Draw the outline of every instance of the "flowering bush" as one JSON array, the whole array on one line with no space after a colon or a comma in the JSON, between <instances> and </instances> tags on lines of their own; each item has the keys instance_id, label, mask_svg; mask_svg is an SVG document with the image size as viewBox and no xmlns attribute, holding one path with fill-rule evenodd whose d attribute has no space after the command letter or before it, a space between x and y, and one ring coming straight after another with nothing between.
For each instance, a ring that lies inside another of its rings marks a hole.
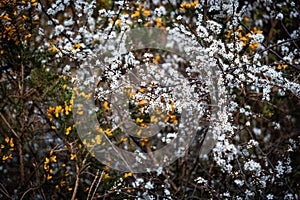
<instances>
[{"instance_id":1,"label":"flowering bush","mask_svg":"<svg viewBox=\"0 0 300 200\"><path fill-rule=\"evenodd\" d=\"M240 2L236 0L208 1L164 1L88 0L47 0L40 1L32 0L12 1L4 0L0 5L0 56L1 60L0 143L0 197L10 199L191 199L203 198L218 199L299 199L299 139L300 99L299 3L295 1L276 2L261 0ZM112 149L120 149L113 156Z\"/></svg>"}]
</instances>

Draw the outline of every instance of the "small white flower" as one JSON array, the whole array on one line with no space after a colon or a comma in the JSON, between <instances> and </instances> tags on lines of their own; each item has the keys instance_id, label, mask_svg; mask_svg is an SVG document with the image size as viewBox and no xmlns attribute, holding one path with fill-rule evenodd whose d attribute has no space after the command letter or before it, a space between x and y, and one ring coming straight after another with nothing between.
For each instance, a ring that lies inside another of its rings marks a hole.
<instances>
[{"instance_id":1,"label":"small white flower","mask_svg":"<svg viewBox=\"0 0 300 200\"><path fill-rule=\"evenodd\" d=\"M148 189L153 189L154 188L153 183L152 184L149 180L145 185L145 188Z\"/></svg>"},{"instance_id":2,"label":"small white flower","mask_svg":"<svg viewBox=\"0 0 300 200\"><path fill-rule=\"evenodd\" d=\"M282 20L284 16L283 15L282 13L278 13L276 17L277 20Z\"/></svg>"},{"instance_id":3,"label":"small white flower","mask_svg":"<svg viewBox=\"0 0 300 200\"><path fill-rule=\"evenodd\" d=\"M273 195L271 194L269 194L266 196L268 200L272 200L273 199Z\"/></svg>"}]
</instances>

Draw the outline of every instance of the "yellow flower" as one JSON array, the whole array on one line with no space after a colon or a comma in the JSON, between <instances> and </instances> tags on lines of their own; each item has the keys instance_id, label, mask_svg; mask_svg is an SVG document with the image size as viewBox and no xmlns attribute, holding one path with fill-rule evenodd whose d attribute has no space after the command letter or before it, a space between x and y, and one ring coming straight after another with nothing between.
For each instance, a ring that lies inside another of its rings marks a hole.
<instances>
[{"instance_id":1,"label":"yellow flower","mask_svg":"<svg viewBox=\"0 0 300 200\"><path fill-rule=\"evenodd\" d=\"M288 65L278 65L278 67L277 67L279 70L284 69L288 67Z\"/></svg>"},{"instance_id":2,"label":"yellow flower","mask_svg":"<svg viewBox=\"0 0 300 200\"><path fill-rule=\"evenodd\" d=\"M71 126L67 128L65 134L68 135L69 135L71 130L72 130L72 127Z\"/></svg>"},{"instance_id":3,"label":"yellow flower","mask_svg":"<svg viewBox=\"0 0 300 200\"><path fill-rule=\"evenodd\" d=\"M70 160L74 160L76 158L76 154L71 153L70 157L71 155Z\"/></svg>"},{"instance_id":4,"label":"yellow flower","mask_svg":"<svg viewBox=\"0 0 300 200\"><path fill-rule=\"evenodd\" d=\"M44 163L44 168L47 172L49 169L49 165L48 165Z\"/></svg>"},{"instance_id":5,"label":"yellow flower","mask_svg":"<svg viewBox=\"0 0 300 200\"><path fill-rule=\"evenodd\" d=\"M59 115L59 114L62 110L62 106L56 106L55 111L55 115L58 119Z\"/></svg>"},{"instance_id":6,"label":"yellow flower","mask_svg":"<svg viewBox=\"0 0 300 200\"><path fill-rule=\"evenodd\" d=\"M8 154L10 155L4 155L2 158L3 161L7 161L5 160L12 158L12 154Z\"/></svg>"},{"instance_id":7,"label":"yellow flower","mask_svg":"<svg viewBox=\"0 0 300 200\"><path fill-rule=\"evenodd\" d=\"M110 177L108 173L104 173L104 178L106 179Z\"/></svg>"},{"instance_id":8,"label":"yellow flower","mask_svg":"<svg viewBox=\"0 0 300 200\"><path fill-rule=\"evenodd\" d=\"M122 22L122 20L118 19L116 22L117 25L120 25Z\"/></svg>"},{"instance_id":9,"label":"yellow flower","mask_svg":"<svg viewBox=\"0 0 300 200\"><path fill-rule=\"evenodd\" d=\"M99 144L100 144L102 140L101 141L101 137L102 136L98 135L96 137L96 143Z\"/></svg>"},{"instance_id":10,"label":"yellow flower","mask_svg":"<svg viewBox=\"0 0 300 200\"><path fill-rule=\"evenodd\" d=\"M47 180L51 180L52 178L52 177L49 173L47 176Z\"/></svg>"},{"instance_id":11,"label":"yellow flower","mask_svg":"<svg viewBox=\"0 0 300 200\"><path fill-rule=\"evenodd\" d=\"M132 176L132 172L128 172L130 173L125 173L124 176L124 178L131 177Z\"/></svg>"},{"instance_id":12,"label":"yellow flower","mask_svg":"<svg viewBox=\"0 0 300 200\"><path fill-rule=\"evenodd\" d=\"M256 29L258 28L256 28L255 26L253 29L253 33L256 34L262 34L264 32Z\"/></svg>"},{"instance_id":13,"label":"yellow flower","mask_svg":"<svg viewBox=\"0 0 300 200\"><path fill-rule=\"evenodd\" d=\"M76 113L79 115L83 115L83 111L82 111L78 109Z\"/></svg>"},{"instance_id":14,"label":"yellow flower","mask_svg":"<svg viewBox=\"0 0 300 200\"><path fill-rule=\"evenodd\" d=\"M249 22L249 17L244 17L243 20L247 22L248 20Z\"/></svg>"},{"instance_id":15,"label":"yellow flower","mask_svg":"<svg viewBox=\"0 0 300 200\"><path fill-rule=\"evenodd\" d=\"M140 136L142 132L142 129L139 129L136 133L137 136Z\"/></svg>"},{"instance_id":16,"label":"yellow flower","mask_svg":"<svg viewBox=\"0 0 300 200\"><path fill-rule=\"evenodd\" d=\"M5 140L6 143L9 143L10 139L9 137L6 137Z\"/></svg>"},{"instance_id":17,"label":"yellow flower","mask_svg":"<svg viewBox=\"0 0 300 200\"><path fill-rule=\"evenodd\" d=\"M45 160L45 162L43 163L48 164L50 161L50 159L46 157Z\"/></svg>"},{"instance_id":18,"label":"yellow flower","mask_svg":"<svg viewBox=\"0 0 300 200\"><path fill-rule=\"evenodd\" d=\"M67 84L64 84L62 87L63 91L64 90L67 88Z\"/></svg>"},{"instance_id":19,"label":"yellow flower","mask_svg":"<svg viewBox=\"0 0 300 200\"><path fill-rule=\"evenodd\" d=\"M10 147L14 148L12 147L14 147L13 138L11 138L10 141Z\"/></svg>"},{"instance_id":20,"label":"yellow flower","mask_svg":"<svg viewBox=\"0 0 300 200\"><path fill-rule=\"evenodd\" d=\"M51 162L57 162L56 158L56 154L55 156L51 156L50 159Z\"/></svg>"},{"instance_id":21,"label":"yellow flower","mask_svg":"<svg viewBox=\"0 0 300 200\"><path fill-rule=\"evenodd\" d=\"M109 105L107 101L105 101L103 105L105 110L109 111L110 110Z\"/></svg>"},{"instance_id":22,"label":"yellow flower","mask_svg":"<svg viewBox=\"0 0 300 200\"><path fill-rule=\"evenodd\" d=\"M147 138L142 138L141 141L141 146L145 146L145 144L150 140Z\"/></svg>"},{"instance_id":23,"label":"yellow flower","mask_svg":"<svg viewBox=\"0 0 300 200\"><path fill-rule=\"evenodd\" d=\"M154 63L157 64L158 64L158 62L160 58L160 56L158 54L154 59Z\"/></svg>"},{"instance_id":24,"label":"yellow flower","mask_svg":"<svg viewBox=\"0 0 300 200\"><path fill-rule=\"evenodd\" d=\"M240 38L240 40L246 42L248 39L247 38L243 36L243 37Z\"/></svg>"},{"instance_id":25,"label":"yellow flower","mask_svg":"<svg viewBox=\"0 0 300 200\"><path fill-rule=\"evenodd\" d=\"M86 99L90 99L92 95L92 93L90 93L85 96Z\"/></svg>"},{"instance_id":26,"label":"yellow flower","mask_svg":"<svg viewBox=\"0 0 300 200\"><path fill-rule=\"evenodd\" d=\"M111 133L109 128L108 127L105 131L106 135L109 137L113 136L113 134Z\"/></svg>"},{"instance_id":27,"label":"yellow flower","mask_svg":"<svg viewBox=\"0 0 300 200\"><path fill-rule=\"evenodd\" d=\"M155 21L157 26L161 26L161 18L156 18Z\"/></svg>"},{"instance_id":28,"label":"yellow flower","mask_svg":"<svg viewBox=\"0 0 300 200\"><path fill-rule=\"evenodd\" d=\"M69 108L68 104L65 108L65 114L68 115L69 115Z\"/></svg>"},{"instance_id":29,"label":"yellow flower","mask_svg":"<svg viewBox=\"0 0 300 200\"><path fill-rule=\"evenodd\" d=\"M76 46L74 47L78 49L82 46L81 45L80 43L77 43L73 46Z\"/></svg>"},{"instance_id":30,"label":"yellow flower","mask_svg":"<svg viewBox=\"0 0 300 200\"><path fill-rule=\"evenodd\" d=\"M137 117L136 122L139 123L143 122L143 119L138 118Z\"/></svg>"},{"instance_id":31,"label":"yellow flower","mask_svg":"<svg viewBox=\"0 0 300 200\"><path fill-rule=\"evenodd\" d=\"M197 1L195 1L192 3L193 7L194 7L200 3Z\"/></svg>"},{"instance_id":32,"label":"yellow flower","mask_svg":"<svg viewBox=\"0 0 300 200\"><path fill-rule=\"evenodd\" d=\"M32 36L29 32L29 34L25 35L24 39L26 40L27 39L31 37Z\"/></svg>"},{"instance_id":33,"label":"yellow flower","mask_svg":"<svg viewBox=\"0 0 300 200\"><path fill-rule=\"evenodd\" d=\"M255 40L253 43L254 44L249 44L249 47L252 51L256 49L259 45Z\"/></svg>"},{"instance_id":34,"label":"yellow flower","mask_svg":"<svg viewBox=\"0 0 300 200\"><path fill-rule=\"evenodd\" d=\"M66 170L65 175L66 177L69 176L69 172L70 171Z\"/></svg>"},{"instance_id":35,"label":"yellow flower","mask_svg":"<svg viewBox=\"0 0 300 200\"><path fill-rule=\"evenodd\" d=\"M91 98L92 94L93 93L86 94L83 92L82 92L78 95L81 96L87 99Z\"/></svg>"},{"instance_id":36,"label":"yellow flower","mask_svg":"<svg viewBox=\"0 0 300 200\"><path fill-rule=\"evenodd\" d=\"M109 170L109 166L106 165L104 168L104 170L108 171Z\"/></svg>"},{"instance_id":37,"label":"yellow flower","mask_svg":"<svg viewBox=\"0 0 300 200\"><path fill-rule=\"evenodd\" d=\"M150 120L151 123L157 123L158 119L158 118L153 115L151 115Z\"/></svg>"},{"instance_id":38,"label":"yellow flower","mask_svg":"<svg viewBox=\"0 0 300 200\"><path fill-rule=\"evenodd\" d=\"M139 11L135 11L133 15L132 13L132 17L135 18L140 16L140 12Z\"/></svg>"},{"instance_id":39,"label":"yellow flower","mask_svg":"<svg viewBox=\"0 0 300 200\"><path fill-rule=\"evenodd\" d=\"M143 105L147 104L148 101L146 100L142 100L138 102L138 104L143 106Z\"/></svg>"},{"instance_id":40,"label":"yellow flower","mask_svg":"<svg viewBox=\"0 0 300 200\"><path fill-rule=\"evenodd\" d=\"M70 105L73 105L73 101L74 102L73 98L71 99L70 100Z\"/></svg>"},{"instance_id":41,"label":"yellow flower","mask_svg":"<svg viewBox=\"0 0 300 200\"><path fill-rule=\"evenodd\" d=\"M95 129L96 127L96 129L99 133L103 133L104 132L102 128L98 125L96 125Z\"/></svg>"},{"instance_id":42,"label":"yellow flower","mask_svg":"<svg viewBox=\"0 0 300 200\"><path fill-rule=\"evenodd\" d=\"M37 4L36 0L31 0L32 6L34 6L34 8Z\"/></svg>"},{"instance_id":43,"label":"yellow flower","mask_svg":"<svg viewBox=\"0 0 300 200\"><path fill-rule=\"evenodd\" d=\"M150 11L145 9L142 9L143 15L147 17L150 16Z\"/></svg>"},{"instance_id":44,"label":"yellow flower","mask_svg":"<svg viewBox=\"0 0 300 200\"><path fill-rule=\"evenodd\" d=\"M4 17L4 19L8 20L6 21L11 21L11 19L7 13L6 14Z\"/></svg>"}]
</instances>

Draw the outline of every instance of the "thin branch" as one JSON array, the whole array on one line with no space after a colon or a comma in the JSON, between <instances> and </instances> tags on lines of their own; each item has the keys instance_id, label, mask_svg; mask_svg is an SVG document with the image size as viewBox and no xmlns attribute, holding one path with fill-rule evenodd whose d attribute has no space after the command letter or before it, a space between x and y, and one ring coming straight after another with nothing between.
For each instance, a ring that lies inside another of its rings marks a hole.
<instances>
[{"instance_id":1,"label":"thin branch","mask_svg":"<svg viewBox=\"0 0 300 200\"><path fill-rule=\"evenodd\" d=\"M103 178L105 173L104 174L104 170L103 170L99 178L99 180L95 188L91 197L92 200L93 198L94 197L99 186Z\"/></svg>"},{"instance_id":2,"label":"thin branch","mask_svg":"<svg viewBox=\"0 0 300 200\"><path fill-rule=\"evenodd\" d=\"M280 21L282 26L287 34L288 34L291 39L292 37L286 27L283 23L281 19ZM296 42L295 41L294 39L293 41L292 41L294 45L295 45L297 49L300 49ZM297 38L298 41L300 38Z\"/></svg>"},{"instance_id":3,"label":"thin branch","mask_svg":"<svg viewBox=\"0 0 300 200\"><path fill-rule=\"evenodd\" d=\"M79 182L80 170L77 162L76 165L76 179L74 189L71 200L75 200L77 191L78 189Z\"/></svg>"},{"instance_id":4,"label":"thin branch","mask_svg":"<svg viewBox=\"0 0 300 200\"><path fill-rule=\"evenodd\" d=\"M12 199L13 199L13 198L9 196L9 194L5 187L0 183L1 188L0 186L0 192L2 192L7 198Z\"/></svg>"},{"instance_id":5,"label":"thin branch","mask_svg":"<svg viewBox=\"0 0 300 200\"><path fill-rule=\"evenodd\" d=\"M90 187L88 194L87 200L90 199L91 191L98 177L99 173L100 170L98 169L96 173L95 177Z\"/></svg>"},{"instance_id":6,"label":"thin branch","mask_svg":"<svg viewBox=\"0 0 300 200\"><path fill-rule=\"evenodd\" d=\"M17 139L19 140L21 138L19 136L16 132L11 126L2 113L0 113L0 116L4 122L8 127Z\"/></svg>"},{"instance_id":7,"label":"thin branch","mask_svg":"<svg viewBox=\"0 0 300 200\"><path fill-rule=\"evenodd\" d=\"M300 38L291 38L293 39L289 39L278 43L270 46L266 48L265 49L258 52L258 53L262 53L269 50L273 48L281 45L286 43L293 42L293 43L298 40L300 40ZM251 59L255 56L251 56L250 59Z\"/></svg>"},{"instance_id":8,"label":"thin branch","mask_svg":"<svg viewBox=\"0 0 300 200\"><path fill-rule=\"evenodd\" d=\"M37 187L30 188L24 192L21 198L19 199L22 200L24 198L27 193L33 190L35 190L39 188L39 186L35 186Z\"/></svg>"}]
</instances>

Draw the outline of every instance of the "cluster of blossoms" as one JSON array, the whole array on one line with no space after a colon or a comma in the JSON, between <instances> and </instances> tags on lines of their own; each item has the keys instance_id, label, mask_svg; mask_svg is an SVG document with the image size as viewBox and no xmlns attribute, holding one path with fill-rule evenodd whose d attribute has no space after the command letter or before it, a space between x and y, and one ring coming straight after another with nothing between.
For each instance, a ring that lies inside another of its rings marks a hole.
<instances>
[{"instance_id":1,"label":"cluster of blossoms","mask_svg":"<svg viewBox=\"0 0 300 200\"><path fill-rule=\"evenodd\" d=\"M108 97L120 89L127 91L132 116L139 127L147 127L147 123L160 121L166 123L180 124L180 114L190 100L178 98L178 94L187 93L191 90L198 91L194 94L200 105L214 102L223 109L216 111L207 109L211 125L207 133L213 136L216 144L213 150L212 158L225 174L235 183L248 191L243 194L232 191L222 195L232 197L237 193L237 197L253 198L265 194L265 189L270 182L276 184L275 179L292 170L283 171L279 169L291 168L291 165L273 167L273 163L260 146L262 141L267 140L267 135L256 131L262 132L261 128L257 128L260 118L257 108L250 101L240 100L241 96L260 97L261 101L271 102L275 89L281 97L287 92L299 97L300 85L289 78L280 70L286 69L290 65L297 65L299 54L297 47L292 51L285 45L294 43L292 35L289 41L279 40L273 46L281 48L282 59L271 62L268 57L268 52L274 48L265 45L265 34L258 27L263 28L257 20L254 27L250 27L251 22L249 9L255 9L249 4L239 5L238 1L223 1L222 4L212 1L205 3L201 1L181 3L178 11L167 12L168 9L177 4L153 5L116 1L116 10L95 10L95 2L87 3L75 0L75 10L80 14L72 16L64 16L65 20L61 22L52 17L49 22L55 25L54 32L49 38L54 41L51 45L57 46L59 56L70 55L71 59L83 63L82 68L87 67L89 63L84 64L86 57L104 52L111 52L110 57L106 59L100 71L101 77L97 79L101 86L96 89L96 96L108 113L112 112L108 106L109 100L112 108L116 102ZM170 41L178 45L177 50L184 49L184 53L189 54L198 53L195 59L184 67L178 65L184 61L173 53L159 52L135 52L126 54L126 49L120 50L124 55L114 53L115 41L122 47L124 41L118 37L130 29L141 27L156 27L168 31L170 42L167 37L158 39L163 43L165 39L168 46L174 48ZM99 133L106 133L110 138L119 136L121 143L125 142L124 148L128 150L133 147L128 144L138 141L126 136L120 136L122 130L118 128L123 121L115 120L113 113L111 119L116 124L106 125L107 130L115 130L114 134L101 129ZM123 77L133 69L139 70L135 74L140 82L137 88L121 85ZM157 135L158 141L164 142L169 138L173 139L176 126L170 126L168 130L161 132ZM133 187L139 187L144 183L144 188L150 191L155 188L154 183L138 178L133 183ZM215 84L209 80L202 80L200 73L206 68L213 69ZM158 108L170 113L160 118L146 114ZM147 142L152 150L158 149L157 140L153 143L147 139L142 139L140 144L143 148ZM60 11L58 5L48 9L47 14L53 17ZM192 82L201 83L193 87L185 87L187 78ZM211 191L216 186L214 181L204 182ZM271 129L280 129L280 122L272 121ZM169 90L161 86L166 84L177 86ZM216 87L217 99L212 101L215 96L210 95ZM98 144L104 141L98 137L92 139ZM198 106L199 112L203 113L206 107ZM141 129L135 131L136 136L141 136ZM83 84L91 80L86 78L81 80ZM180 71L184 76L176 75L175 71ZM280 13L274 18L282 20ZM106 27L101 26L105 21L109 22ZM235 122L238 114L241 121ZM190 8L194 11L193 15L189 14ZM85 141L86 146L93 146ZM145 72L142 66L148 67ZM80 24L77 30L75 24ZM64 6L69 6L66 1ZM152 11L152 6L157 7ZM287 162L278 160L279 163ZM271 199L272 194L267 195ZM154 80L165 80L158 82ZM143 196L150 194L139 194Z\"/></svg>"},{"instance_id":2,"label":"cluster of blossoms","mask_svg":"<svg viewBox=\"0 0 300 200\"><path fill-rule=\"evenodd\" d=\"M70 191L73 200L77 195L104 197L117 194L120 198L149 199L182 199L192 197L232 199L271 199L275 198L298 199L297 189L298 183L290 178L298 173L295 155L299 150L298 107L294 113L292 106L299 104L300 93L299 72L300 55L299 44L300 28L294 24L299 21L299 4L289 0L281 3L259 0L252 2L241 2L237 0L161 1L135 1L119 0L115 1L53 0L46 4L32 0L19 3L24 11L33 11L32 16L23 15L21 11L4 12L0 17L2 31L0 38L19 44L33 38L24 26L29 21L36 26L39 22L37 42L43 42L34 49L39 53L48 55L38 61L47 66L43 68L47 73L54 72L64 76L58 84L65 99L45 108L51 131L57 135L58 139L51 138L51 147L38 167L44 170L44 182L54 187L57 192ZM14 139L7 137L1 143L0 155L4 163L13 158ZM96 159L105 164L100 169L92 165ZM122 176L110 168L126 170ZM67 77L73 81L73 87L66 85ZM74 128L77 128L81 141L77 141ZM72 114L76 117L74 125L69 121ZM29 79L34 80L34 73L30 72ZM0 55L5 54L0 43ZM13 20L21 22L16 27ZM52 69L52 65L58 65L57 70Z\"/></svg>"}]
</instances>

